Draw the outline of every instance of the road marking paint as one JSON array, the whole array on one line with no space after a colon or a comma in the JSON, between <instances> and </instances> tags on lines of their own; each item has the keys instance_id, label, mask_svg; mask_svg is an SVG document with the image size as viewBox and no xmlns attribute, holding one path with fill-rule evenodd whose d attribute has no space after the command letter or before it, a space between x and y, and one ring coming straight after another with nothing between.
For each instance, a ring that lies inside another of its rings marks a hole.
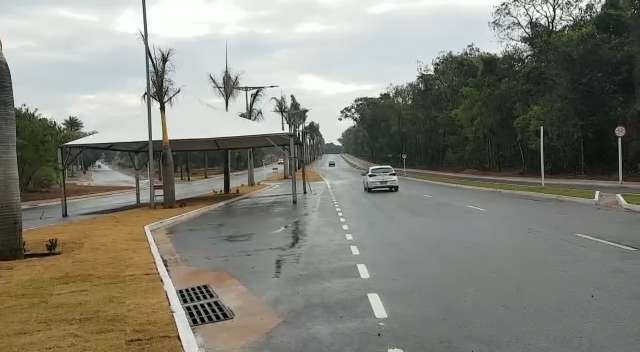
<instances>
[{"instance_id":1,"label":"road marking paint","mask_svg":"<svg viewBox=\"0 0 640 352\"><path fill-rule=\"evenodd\" d=\"M340 220L340 222L346 222L346 219L341 217Z\"/></svg>"},{"instance_id":2,"label":"road marking paint","mask_svg":"<svg viewBox=\"0 0 640 352\"><path fill-rule=\"evenodd\" d=\"M388 316L378 294L374 293L368 293L367 295L375 317L381 319L387 318Z\"/></svg>"},{"instance_id":3,"label":"road marking paint","mask_svg":"<svg viewBox=\"0 0 640 352\"><path fill-rule=\"evenodd\" d=\"M336 208L337 211L341 211L341 208L337 207Z\"/></svg>"},{"instance_id":4,"label":"road marking paint","mask_svg":"<svg viewBox=\"0 0 640 352\"><path fill-rule=\"evenodd\" d=\"M593 237L588 235L580 234L575 234L576 236L587 239L595 241L613 246L624 249L632 251L635 251L639 249L623 245L608 241Z\"/></svg>"},{"instance_id":5,"label":"road marking paint","mask_svg":"<svg viewBox=\"0 0 640 352\"><path fill-rule=\"evenodd\" d=\"M350 246L350 249L353 255L358 255L360 254L359 250L357 246L352 246L354 245Z\"/></svg>"},{"instance_id":6,"label":"road marking paint","mask_svg":"<svg viewBox=\"0 0 640 352\"><path fill-rule=\"evenodd\" d=\"M342 226L343 231L344 230L348 230L349 229L348 225L344 224Z\"/></svg>"},{"instance_id":7,"label":"road marking paint","mask_svg":"<svg viewBox=\"0 0 640 352\"><path fill-rule=\"evenodd\" d=\"M343 213L341 212L336 213L339 215L337 216L341 216L339 217L343 216Z\"/></svg>"},{"instance_id":8,"label":"road marking paint","mask_svg":"<svg viewBox=\"0 0 640 352\"><path fill-rule=\"evenodd\" d=\"M430 195L425 194L424 197L432 198L434 196Z\"/></svg>"},{"instance_id":9,"label":"road marking paint","mask_svg":"<svg viewBox=\"0 0 640 352\"><path fill-rule=\"evenodd\" d=\"M390 348L389 347L388 352L405 352L402 349L394 347Z\"/></svg>"},{"instance_id":10,"label":"road marking paint","mask_svg":"<svg viewBox=\"0 0 640 352\"><path fill-rule=\"evenodd\" d=\"M365 264L356 264L357 268L361 278L363 279L367 279L371 277L370 276L367 268Z\"/></svg>"},{"instance_id":11,"label":"road marking paint","mask_svg":"<svg viewBox=\"0 0 640 352\"><path fill-rule=\"evenodd\" d=\"M485 211L487 210L479 207L478 207L470 205L467 205L468 209L469 208L475 209L481 211Z\"/></svg>"},{"instance_id":12,"label":"road marking paint","mask_svg":"<svg viewBox=\"0 0 640 352\"><path fill-rule=\"evenodd\" d=\"M353 240L353 238L352 234L345 234L346 241L347 240Z\"/></svg>"}]
</instances>

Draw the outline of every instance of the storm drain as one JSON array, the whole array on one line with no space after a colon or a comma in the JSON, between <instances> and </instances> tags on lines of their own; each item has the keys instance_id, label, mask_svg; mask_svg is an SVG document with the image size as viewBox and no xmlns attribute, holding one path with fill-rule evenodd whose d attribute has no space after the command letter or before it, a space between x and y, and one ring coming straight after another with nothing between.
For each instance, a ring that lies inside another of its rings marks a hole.
<instances>
[{"instance_id":1,"label":"storm drain","mask_svg":"<svg viewBox=\"0 0 640 352\"><path fill-rule=\"evenodd\" d=\"M177 292L183 307L190 322L191 326L195 326L229 320L234 318L234 314L231 309L224 305L218 296L209 285L201 285L193 287L178 290Z\"/></svg>"}]
</instances>

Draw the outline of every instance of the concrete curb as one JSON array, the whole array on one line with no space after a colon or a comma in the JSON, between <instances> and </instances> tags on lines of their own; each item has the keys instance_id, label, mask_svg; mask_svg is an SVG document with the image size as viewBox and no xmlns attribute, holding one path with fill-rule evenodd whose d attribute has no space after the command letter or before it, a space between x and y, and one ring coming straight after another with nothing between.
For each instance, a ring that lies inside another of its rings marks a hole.
<instances>
[{"instance_id":1,"label":"concrete curb","mask_svg":"<svg viewBox=\"0 0 640 352\"><path fill-rule=\"evenodd\" d=\"M400 177L412 180L447 186L482 191L486 191L509 194L523 195L541 198L550 199L562 200L575 202L584 204L595 205L597 201L596 198L590 199L567 196L532 192L520 191L497 189L488 188L473 186L463 185L452 183L441 182L409 177L400 176Z\"/></svg>"},{"instance_id":2,"label":"concrete curb","mask_svg":"<svg viewBox=\"0 0 640 352\"><path fill-rule=\"evenodd\" d=\"M246 198L256 193L263 192L274 187L270 186L263 189L257 190L235 198L193 210L189 212L155 222L144 226L144 229L150 249L154 259L155 265L162 281L164 289L170 304L171 311L175 321L182 347L185 352L198 352L202 350L199 347L194 333L191 328L176 292L176 290L166 268L152 234L152 231L170 225L188 220L198 216L205 212Z\"/></svg>"},{"instance_id":3,"label":"concrete curb","mask_svg":"<svg viewBox=\"0 0 640 352\"><path fill-rule=\"evenodd\" d=\"M640 205L631 204L627 202L621 194L616 194L616 199L618 200L618 204L623 208L629 210L637 212L640 212Z\"/></svg>"},{"instance_id":4,"label":"concrete curb","mask_svg":"<svg viewBox=\"0 0 640 352\"><path fill-rule=\"evenodd\" d=\"M135 188L129 189L116 191L95 193L71 197L67 197L67 201L70 202L87 199L88 198L98 198L128 193L135 193ZM28 209L58 204L61 202L60 198L54 198L56 199L51 199L39 201L35 201L23 202L21 205L21 209Z\"/></svg>"},{"instance_id":5,"label":"concrete curb","mask_svg":"<svg viewBox=\"0 0 640 352\"><path fill-rule=\"evenodd\" d=\"M598 189L595 193L594 198L594 204L596 204L597 205L599 201L600 196L600 192Z\"/></svg>"}]
</instances>

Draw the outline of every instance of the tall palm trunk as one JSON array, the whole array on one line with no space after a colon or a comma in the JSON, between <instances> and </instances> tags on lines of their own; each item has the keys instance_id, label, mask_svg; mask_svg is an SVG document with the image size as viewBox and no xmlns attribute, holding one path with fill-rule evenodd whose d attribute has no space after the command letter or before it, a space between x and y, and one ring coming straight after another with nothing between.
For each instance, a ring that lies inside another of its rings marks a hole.
<instances>
[{"instance_id":1,"label":"tall palm trunk","mask_svg":"<svg viewBox=\"0 0 640 352\"><path fill-rule=\"evenodd\" d=\"M2 52L2 45L0 41L0 260L17 259L23 259L22 226L21 209L16 148L16 129L15 112L10 71Z\"/></svg>"},{"instance_id":2,"label":"tall palm trunk","mask_svg":"<svg viewBox=\"0 0 640 352\"><path fill-rule=\"evenodd\" d=\"M166 116L165 107L160 108L162 128L162 158L163 198L163 204L165 208L172 208L176 206L175 195L175 186L174 165L173 156L169 141L166 120Z\"/></svg>"}]
</instances>

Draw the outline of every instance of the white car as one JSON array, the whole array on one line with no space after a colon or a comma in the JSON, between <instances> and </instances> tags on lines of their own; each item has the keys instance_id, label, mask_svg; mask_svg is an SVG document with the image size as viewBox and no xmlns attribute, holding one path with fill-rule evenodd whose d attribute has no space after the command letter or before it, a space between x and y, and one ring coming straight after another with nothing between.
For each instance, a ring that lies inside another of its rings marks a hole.
<instances>
[{"instance_id":1,"label":"white car","mask_svg":"<svg viewBox=\"0 0 640 352\"><path fill-rule=\"evenodd\" d=\"M390 166L384 165L386 166L375 166L369 167L368 172L362 173L363 179L363 186L365 191L369 192L375 189L388 189L394 191L398 191L399 189L398 178L394 169Z\"/></svg>"}]
</instances>

